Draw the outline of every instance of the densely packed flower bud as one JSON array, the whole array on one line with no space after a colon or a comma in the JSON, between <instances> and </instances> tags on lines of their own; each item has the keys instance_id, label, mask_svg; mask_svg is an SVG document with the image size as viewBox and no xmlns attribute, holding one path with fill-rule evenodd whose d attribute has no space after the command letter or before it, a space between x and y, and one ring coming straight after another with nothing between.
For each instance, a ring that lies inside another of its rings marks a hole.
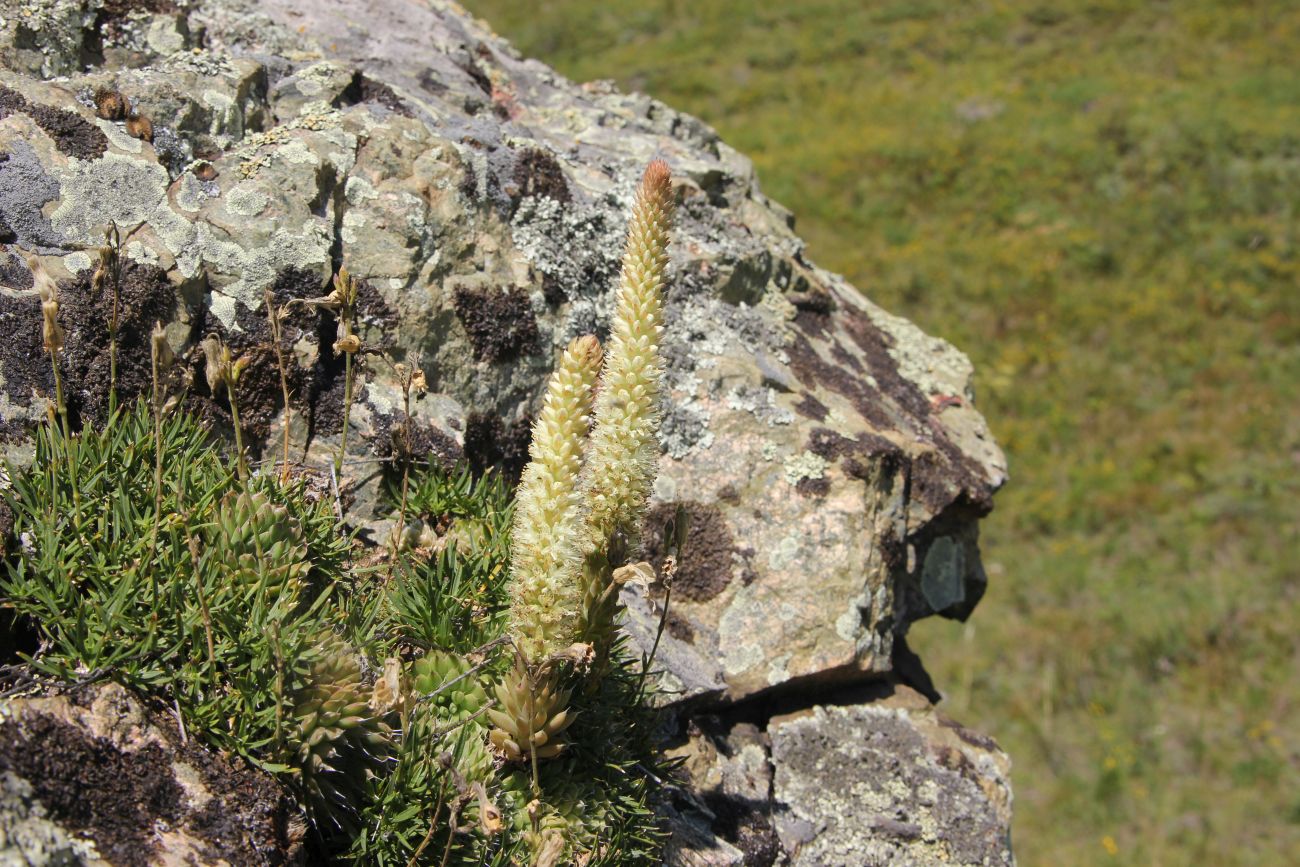
<instances>
[{"instance_id":1,"label":"densely packed flower bud","mask_svg":"<svg viewBox=\"0 0 1300 867\"><path fill-rule=\"evenodd\" d=\"M586 552L604 548L617 530L632 538L636 537L657 469L661 360L659 354L665 276L673 206L671 178L666 164L656 160L646 169L632 213L623 260L612 332L606 347L606 360L596 401L595 422L582 489L588 510Z\"/></svg>"},{"instance_id":2,"label":"densely packed flower bud","mask_svg":"<svg viewBox=\"0 0 1300 867\"><path fill-rule=\"evenodd\" d=\"M594 335L576 338L565 351L549 382L543 404L533 428L529 463L519 485L513 535L511 628L518 646L531 661L538 661L576 641L580 598L579 582L583 521L578 482L591 414L593 390L603 353Z\"/></svg>"}]
</instances>

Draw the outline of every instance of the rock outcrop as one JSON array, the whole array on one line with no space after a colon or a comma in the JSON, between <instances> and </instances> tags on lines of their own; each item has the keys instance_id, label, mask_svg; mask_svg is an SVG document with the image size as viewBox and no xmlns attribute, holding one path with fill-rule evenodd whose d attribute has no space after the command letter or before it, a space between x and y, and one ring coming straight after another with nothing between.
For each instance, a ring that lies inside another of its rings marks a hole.
<instances>
[{"instance_id":1,"label":"rock outcrop","mask_svg":"<svg viewBox=\"0 0 1300 867\"><path fill-rule=\"evenodd\" d=\"M602 82L578 86L514 50L453 3L350 0L126 0L11 0L0 4L0 342L0 419L17 455L24 425L43 416L53 382L40 345L40 309L22 253L36 253L61 284L69 344L64 356L71 412L84 423L104 417L110 299L90 285L95 253L111 220L124 235L119 384L128 395L149 388L148 331L157 319L193 375L190 405L229 430L229 407L204 385L198 341L213 332L251 360L241 387L242 424L256 451L271 459L287 416L296 458L324 465L339 443L344 382L331 317L299 303L284 323L292 412L286 414L264 306L320 297L339 264L363 280L360 335L368 349L424 367L432 393L414 406L411 446L438 459L518 470L525 456L530 416L559 346L607 321L627 205L642 166L657 156L673 167L679 201L666 320L667 399L659 482L644 545L651 560L664 557L663 522L681 506L692 519L658 656L669 700L690 714L770 700L812 707L823 691L889 675L908 624L931 614L966 617L984 591L976 527L1006 475L1004 461L973 401L970 364L957 349L873 305L863 293L808 261L789 212L762 196L751 164L699 120ZM808 864L873 863L905 849L865 847L862 859L834 860L854 838L793 780L816 769L809 744L820 741L846 762L894 754L892 793L931 783L947 765L907 715L874 707L832 707L801 721L759 722L765 760L776 767L766 796L815 831L774 831L773 856ZM383 534L386 518L375 496L402 417L402 395L390 366L373 355L361 376L344 474L357 520ZM1006 803L989 800L978 842L945 848L953 864L1009 861ZM929 844L970 830L939 802L887 820ZM662 589L629 586L624 593L633 640L647 648L659 626ZM990 746L968 775L964 804L1005 791L1001 754ZM727 847L703 812L690 819L711 847ZM877 804L846 779L840 802ZM906 765L928 748L934 775ZM865 732L898 731L875 742Z\"/></svg>"}]
</instances>

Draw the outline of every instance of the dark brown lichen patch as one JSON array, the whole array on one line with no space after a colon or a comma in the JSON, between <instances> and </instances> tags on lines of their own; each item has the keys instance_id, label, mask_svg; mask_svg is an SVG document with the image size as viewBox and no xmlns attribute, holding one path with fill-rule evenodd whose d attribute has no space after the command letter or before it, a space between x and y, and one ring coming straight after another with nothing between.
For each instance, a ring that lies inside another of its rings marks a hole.
<instances>
[{"instance_id":1,"label":"dark brown lichen patch","mask_svg":"<svg viewBox=\"0 0 1300 867\"><path fill-rule=\"evenodd\" d=\"M825 496L830 490L830 480L823 477L824 478L803 478L798 481L795 487L797 492L802 496L806 498L821 497Z\"/></svg>"},{"instance_id":2,"label":"dark brown lichen patch","mask_svg":"<svg viewBox=\"0 0 1300 867\"><path fill-rule=\"evenodd\" d=\"M794 407L795 411L803 416L820 422L825 420L829 412L827 407L811 393L804 393L800 401Z\"/></svg>"},{"instance_id":3,"label":"dark brown lichen patch","mask_svg":"<svg viewBox=\"0 0 1300 867\"><path fill-rule=\"evenodd\" d=\"M28 102L22 95L4 85L0 85L0 119L17 112L25 114L54 141L56 147L66 155L87 160L97 159L107 151L108 140L102 131L73 111Z\"/></svg>"},{"instance_id":4,"label":"dark brown lichen patch","mask_svg":"<svg viewBox=\"0 0 1300 867\"><path fill-rule=\"evenodd\" d=\"M858 413L876 429L890 429L900 424L902 420L896 421L886 409L883 397L877 390L872 388L864 378L822 358L807 337L797 333L787 348L792 370L805 388L814 389L820 385L846 398Z\"/></svg>"},{"instance_id":5,"label":"dark brown lichen patch","mask_svg":"<svg viewBox=\"0 0 1300 867\"><path fill-rule=\"evenodd\" d=\"M472 411L466 419L464 442L464 455L475 475L480 475L492 468L498 468L512 484L516 484L528 459L528 448L531 441L531 418L525 417L506 424L499 416Z\"/></svg>"},{"instance_id":6,"label":"dark brown lichen patch","mask_svg":"<svg viewBox=\"0 0 1300 867\"><path fill-rule=\"evenodd\" d=\"M554 307L568 300L569 296L559 279L548 273L543 273L541 289L547 304Z\"/></svg>"},{"instance_id":7,"label":"dark brown lichen patch","mask_svg":"<svg viewBox=\"0 0 1300 867\"><path fill-rule=\"evenodd\" d=\"M59 322L66 332L65 350L58 356L69 412L75 425L100 424L106 419L111 378L110 373L109 330L113 315L112 283L95 293L88 270L75 280L61 282ZM117 390L120 402L128 402L152 390L149 335L155 320L169 321L175 311L176 295L161 269L128 261L124 264L118 302ZM0 296L0 325L7 337L0 345L0 368L5 378L5 390L15 402L30 401L34 395L53 398L54 384L49 354L43 349L40 300L35 295L20 297Z\"/></svg>"},{"instance_id":8,"label":"dark brown lichen patch","mask_svg":"<svg viewBox=\"0 0 1300 867\"><path fill-rule=\"evenodd\" d=\"M819 337L825 337L829 332L831 320L830 315L835 308L833 299L824 290L816 289L805 292L791 292L786 296L796 309L794 324L807 333Z\"/></svg>"},{"instance_id":9,"label":"dark brown lichen patch","mask_svg":"<svg viewBox=\"0 0 1300 867\"><path fill-rule=\"evenodd\" d=\"M476 356L479 360L492 362L503 361L537 351L540 337L535 317L527 295L517 289L487 290L462 287L455 290L453 304L457 317L468 334Z\"/></svg>"},{"instance_id":10,"label":"dark brown lichen patch","mask_svg":"<svg viewBox=\"0 0 1300 867\"><path fill-rule=\"evenodd\" d=\"M24 290L34 288L34 279L32 273L20 256L15 252L7 250L0 254L0 282L13 289Z\"/></svg>"},{"instance_id":11,"label":"dark brown lichen patch","mask_svg":"<svg viewBox=\"0 0 1300 867\"><path fill-rule=\"evenodd\" d=\"M870 379L852 373L822 358L807 337L798 333L787 348L792 370L805 388L824 387L845 397L859 414L876 430L896 430L920 443L934 446L912 467L912 496L937 515L964 493L986 512L992 507L992 491L981 468L963 453L931 417L931 404L914 384L902 377L888 351L889 338L858 311L846 311L847 328L866 358Z\"/></svg>"},{"instance_id":12,"label":"dark brown lichen patch","mask_svg":"<svg viewBox=\"0 0 1300 867\"><path fill-rule=\"evenodd\" d=\"M861 361L854 355L848 352L841 344L838 340L833 340L830 346L830 352L832 359L850 368L856 372L861 373L865 373L865 368Z\"/></svg>"},{"instance_id":13,"label":"dark brown lichen patch","mask_svg":"<svg viewBox=\"0 0 1300 867\"><path fill-rule=\"evenodd\" d=\"M248 362L241 375L236 396L245 440L256 457L260 443L269 436L273 422L284 408L279 365L265 306L253 311L240 304L236 313L237 329L227 329L205 306L197 311L192 324L191 347L185 358L194 383L187 396L187 407L214 429L229 432L234 429L228 393L211 394L204 375L205 361L199 342L206 336L214 333L226 343L235 358L246 358ZM332 314L316 307L290 302L317 297L325 291L319 273L289 267L278 274L271 288L273 303L284 312L281 322L281 349L293 410L307 420L308 442L319 432L337 434L342 424L343 359L332 351L338 324ZM318 356L312 367L302 368L296 361L293 346L304 338L318 345Z\"/></svg>"},{"instance_id":14,"label":"dark brown lichen patch","mask_svg":"<svg viewBox=\"0 0 1300 867\"><path fill-rule=\"evenodd\" d=\"M772 867L784 853L769 816L772 806L770 802L730 796L714 789L703 796L706 804L715 817L714 829L724 839L743 852L745 867Z\"/></svg>"},{"instance_id":15,"label":"dark brown lichen patch","mask_svg":"<svg viewBox=\"0 0 1300 867\"><path fill-rule=\"evenodd\" d=\"M695 630L689 620L670 607L665 620L665 631L673 638L686 643L693 643L696 636Z\"/></svg>"},{"instance_id":16,"label":"dark brown lichen patch","mask_svg":"<svg viewBox=\"0 0 1300 867\"><path fill-rule=\"evenodd\" d=\"M178 746L173 740L172 745L187 764L197 770L205 786L214 796L203 807L188 814L184 821L184 827L207 846L206 856L212 864L224 859L227 863L284 863L297 842L292 837L290 826L297 809L290 796L268 776L256 772L235 758L222 756L206 749L192 739Z\"/></svg>"},{"instance_id":17,"label":"dark brown lichen patch","mask_svg":"<svg viewBox=\"0 0 1300 867\"><path fill-rule=\"evenodd\" d=\"M562 168L555 158L548 152L538 149L526 149L519 155L513 171L511 197L515 203L527 197L548 197L559 203L567 203L571 201L571 193Z\"/></svg>"},{"instance_id":18,"label":"dark brown lichen patch","mask_svg":"<svg viewBox=\"0 0 1300 867\"><path fill-rule=\"evenodd\" d=\"M399 318L397 312L369 280L357 280L357 308L361 322L368 327L376 329L386 336L396 328Z\"/></svg>"},{"instance_id":19,"label":"dark brown lichen patch","mask_svg":"<svg viewBox=\"0 0 1300 867\"><path fill-rule=\"evenodd\" d=\"M826 427L816 427L809 433L806 449L828 461L835 461L847 455L858 454L869 455L882 452L897 452L898 448L882 437L865 432L861 433L854 439Z\"/></svg>"},{"instance_id":20,"label":"dark brown lichen patch","mask_svg":"<svg viewBox=\"0 0 1300 867\"><path fill-rule=\"evenodd\" d=\"M930 412L930 403L915 384L902 376L895 361L889 352L893 342L892 338L876 326L867 315L855 309L847 309L842 320L846 330L865 357L869 373L875 380L882 391L907 412L920 421L926 419Z\"/></svg>"},{"instance_id":21,"label":"dark brown lichen patch","mask_svg":"<svg viewBox=\"0 0 1300 867\"><path fill-rule=\"evenodd\" d=\"M718 507L693 501L657 504L646 518L643 542L646 557L657 570L661 570L667 554L666 526L675 516L679 506L685 510L689 520L686 544L682 550L673 586L674 596L693 602L704 602L719 595L731 582L735 548L734 540L724 514Z\"/></svg>"},{"instance_id":22,"label":"dark brown lichen patch","mask_svg":"<svg viewBox=\"0 0 1300 867\"><path fill-rule=\"evenodd\" d=\"M71 412L84 424L100 425L106 420L112 381L110 359L110 327L114 314L114 288L110 279L96 294L89 269L80 275L75 283L61 291L61 319L69 337L60 361ZM121 283L117 290L117 389L119 403L128 404L140 396L152 393L152 372L150 334L156 322L169 322L174 316L177 304L176 292L161 269L125 259L121 272Z\"/></svg>"},{"instance_id":23,"label":"dark brown lichen patch","mask_svg":"<svg viewBox=\"0 0 1300 867\"><path fill-rule=\"evenodd\" d=\"M152 862L151 854L155 851L153 819L174 821L182 815L185 792L172 775L172 766L161 748L153 743L133 752L124 752L108 740L95 737L70 724L46 715L32 715L19 722L10 721L0 725L0 768L27 780L51 817L68 828L90 836L100 854L114 864L144 867Z\"/></svg>"},{"instance_id":24,"label":"dark brown lichen patch","mask_svg":"<svg viewBox=\"0 0 1300 867\"><path fill-rule=\"evenodd\" d=\"M5 340L0 342L0 372L4 377L6 391L14 402L21 404L33 400L36 395L54 398L54 383L49 359L43 348L41 335L42 325L39 299L34 296L16 297L0 293L0 332L5 333Z\"/></svg>"},{"instance_id":25,"label":"dark brown lichen patch","mask_svg":"<svg viewBox=\"0 0 1300 867\"><path fill-rule=\"evenodd\" d=\"M177 12L176 3L172 0L104 0L96 20L96 29L107 44L114 44L120 42L123 36L123 25L134 11L155 14L168 14Z\"/></svg>"}]
</instances>

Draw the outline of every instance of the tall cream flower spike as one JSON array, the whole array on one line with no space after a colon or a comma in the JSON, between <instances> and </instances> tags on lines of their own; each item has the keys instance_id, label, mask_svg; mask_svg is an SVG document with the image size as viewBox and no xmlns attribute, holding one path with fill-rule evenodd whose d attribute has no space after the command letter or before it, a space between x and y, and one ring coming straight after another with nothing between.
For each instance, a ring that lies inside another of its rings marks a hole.
<instances>
[{"instance_id":1,"label":"tall cream flower spike","mask_svg":"<svg viewBox=\"0 0 1300 867\"><path fill-rule=\"evenodd\" d=\"M530 460L519 485L513 535L511 624L516 644L529 660L539 661L577 641L580 597L578 578L582 554L583 528L582 503L577 485L591 416L593 391L603 355L597 338L589 335L575 339L566 349L550 379L541 411L533 427Z\"/></svg>"},{"instance_id":2,"label":"tall cream flower spike","mask_svg":"<svg viewBox=\"0 0 1300 867\"><path fill-rule=\"evenodd\" d=\"M635 539L657 470L660 385L662 364L659 354L663 309L662 291L668 259L667 251L673 210L671 177L666 163L654 160L645 171L631 217L617 294L615 315L596 403L595 420L581 492L588 509L585 554L605 548L616 531Z\"/></svg>"},{"instance_id":3,"label":"tall cream flower spike","mask_svg":"<svg viewBox=\"0 0 1300 867\"><path fill-rule=\"evenodd\" d=\"M497 704L487 712L494 725L490 739L499 756L508 761L532 762L534 790L538 788L537 761L560 755L565 747L562 736L575 717L568 707L571 692L563 686L566 666L586 670L595 661L598 673L607 658L617 606L616 583L628 544L637 534L657 468L661 363L658 351L662 322L662 295L672 208L671 178L666 164L655 160L645 171L630 221L611 335L602 361L599 343L588 335L571 343L551 378L530 446L530 461L519 486L513 542L511 630L516 646L515 664L495 689ZM594 401L595 428L587 438Z\"/></svg>"}]
</instances>

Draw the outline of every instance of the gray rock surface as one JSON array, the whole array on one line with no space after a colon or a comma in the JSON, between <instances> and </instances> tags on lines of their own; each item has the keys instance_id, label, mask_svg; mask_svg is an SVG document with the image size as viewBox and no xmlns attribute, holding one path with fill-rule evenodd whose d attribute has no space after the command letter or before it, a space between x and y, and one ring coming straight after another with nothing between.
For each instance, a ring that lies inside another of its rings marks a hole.
<instances>
[{"instance_id":1,"label":"gray rock surface","mask_svg":"<svg viewBox=\"0 0 1300 867\"><path fill-rule=\"evenodd\" d=\"M749 867L884 867L922 865L1014 865L1010 839L1011 799L1008 759L989 738L964 728L934 711L925 697L904 686L880 686L868 693L841 694L850 704L822 705L770 718L762 725L705 717L692 726L687 740L671 752L681 759L690 787L675 807L674 828L679 830L666 862L672 865L743 863ZM728 862L712 848L713 840L697 835L700 826L709 827L739 853L739 860Z\"/></svg>"},{"instance_id":2,"label":"gray rock surface","mask_svg":"<svg viewBox=\"0 0 1300 867\"><path fill-rule=\"evenodd\" d=\"M769 727L774 768L773 799L777 807L776 829L785 851L792 853L789 864L811 867L857 867L861 865L1011 865L1009 760L989 738L961 727L934 712L924 697L903 688L890 699L868 705L814 708L810 711L772 721Z\"/></svg>"},{"instance_id":3,"label":"gray rock surface","mask_svg":"<svg viewBox=\"0 0 1300 867\"><path fill-rule=\"evenodd\" d=\"M1005 461L973 404L972 367L958 350L871 303L869 296L808 260L788 211L762 195L751 163L699 120L603 82L578 85L516 51L454 3L401 0L126 0L0 0L0 404L0 431L16 455L25 425L42 418L54 384L41 348L39 306L22 253L35 253L60 282L68 344L62 359L73 413L92 423L106 410L108 296L91 289L93 261L110 219L125 235L120 389L129 396L149 389L148 329L161 320L193 381L189 405L228 432L229 404L207 393L198 341L214 332L251 360L241 390L241 418L256 453L269 460L287 423L297 460L326 467L340 439L343 378L330 315L299 304L284 324L292 414L283 407L262 297L269 290L278 304L321 296L340 264L363 280L360 335L372 354L360 378L343 478L357 516L379 535L387 525L378 490L404 414L390 360L420 364L432 391L412 408L413 448L443 460L518 468L546 372L569 338L606 327L630 194L646 162L663 157L674 171L679 204L666 317L667 399L659 482L645 540L649 559L663 557L662 521L683 505L692 521L658 658L668 695L693 707L807 694L891 672L897 640L918 617L968 615L986 586L977 545L978 522L1005 478ZM911 725L896 714L829 710L807 722L782 723L774 789L809 823L821 815L790 776L814 760L796 734L811 725L838 732ZM714 820L683 813L706 843L675 841L684 863L732 863L749 833L782 848L773 828L709 837ZM628 631L643 649L652 642L661 617L662 589L628 586ZM724 789L758 771L751 748L718 772ZM134 119L95 113L106 92L129 100ZM828 853L845 844L847 831L827 824L818 838Z\"/></svg>"}]
</instances>

